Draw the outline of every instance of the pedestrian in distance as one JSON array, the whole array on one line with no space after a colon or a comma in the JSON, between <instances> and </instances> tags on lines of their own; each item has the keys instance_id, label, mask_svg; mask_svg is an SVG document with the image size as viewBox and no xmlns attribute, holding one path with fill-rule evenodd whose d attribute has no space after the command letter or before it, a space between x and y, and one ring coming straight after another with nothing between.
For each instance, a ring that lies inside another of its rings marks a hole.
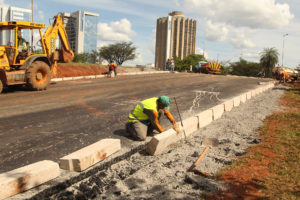
<instances>
[{"instance_id":1,"label":"pedestrian in distance","mask_svg":"<svg viewBox=\"0 0 300 200\"><path fill-rule=\"evenodd\" d=\"M175 64L173 57L170 62L171 72L174 72Z\"/></svg>"},{"instance_id":2,"label":"pedestrian in distance","mask_svg":"<svg viewBox=\"0 0 300 200\"><path fill-rule=\"evenodd\" d=\"M169 57L166 63L166 71L169 71L170 67L171 62L170 64L170 59Z\"/></svg>"},{"instance_id":3,"label":"pedestrian in distance","mask_svg":"<svg viewBox=\"0 0 300 200\"><path fill-rule=\"evenodd\" d=\"M129 114L128 121L126 124L126 130L127 134L133 138L138 141L144 141L148 135L152 135L156 133L160 133L164 132L164 130L159 122L161 116L164 114L169 120L173 125L173 129L178 133L182 132L181 131L178 125L169 111L170 99L168 96L162 96L158 97L154 97L144 100L137 104L133 110Z\"/></svg>"},{"instance_id":4,"label":"pedestrian in distance","mask_svg":"<svg viewBox=\"0 0 300 200\"><path fill-rule=\"evenodd\" d=\"M109 77L111 78L112 76L111 77L112 71L114 71L114 76L118 76L117 75L116 69L117 67L116 63L112 62L107 66L109 67L108 76Z\"/></svg>"},{"instance_id":5,"label":"pedestrian in distance","mask_svg":"<svg viewBox=\"0 0 300 200\"><path fill-rule=\"evenodd\" d=\"M193 69L191 64L190 66L189 69L190 67L189 72L191 72L192 74Z\"/></svg>"}]
</instances>

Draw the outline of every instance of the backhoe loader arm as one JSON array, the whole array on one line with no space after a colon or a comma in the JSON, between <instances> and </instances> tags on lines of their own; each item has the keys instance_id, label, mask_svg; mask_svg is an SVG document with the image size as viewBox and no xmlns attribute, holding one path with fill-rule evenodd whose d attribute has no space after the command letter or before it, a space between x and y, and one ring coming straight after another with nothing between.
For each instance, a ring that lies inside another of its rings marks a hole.
<instances>
[{"instance_id":1,"label":"backhoe loader arm","mask_svg":"<svg viewBox=\"0 0 300 200\"><path fill-rule=\"evenodd\" d=\"M43 38L45 46L45 49L49 58L51 58L51 61L57 61L70 62L74 59L74 54L70 47L68 40L68 37L65 28L63 24L62 18L60 14L58 14L54 16L54 21L52 25L47 28L44 34ZM56 55L53 53L57 52L56 49L56 42L57 36L58 34L63 48L59 51L60 55Z\"/></svg>"}]
</instances>

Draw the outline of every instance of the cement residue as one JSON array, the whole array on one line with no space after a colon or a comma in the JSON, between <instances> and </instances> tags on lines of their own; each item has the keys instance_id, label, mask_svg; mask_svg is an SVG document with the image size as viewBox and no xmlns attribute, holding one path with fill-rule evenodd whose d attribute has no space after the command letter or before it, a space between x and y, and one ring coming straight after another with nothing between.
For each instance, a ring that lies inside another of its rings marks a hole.
<instances>
[{"instance_id":1,"label":"cement residue","mask_svg":"<svg viewBox=\"0 0 300 200\"><path fill-rule=\"evenodd\" d=\"M157 156L150 156L143 152L136 153L127 159L119 162L113 165L107 170L99 172L85 179L61 192L50 197L50 199L200 199L202 193L208 191L213 192L227 187L223 183L219 183L213 179L201 177L192 173L186 171L203 151L205 147L201 146L201 141L205 138L217 138L220 144L210 150L197 168L210 174L215 175L222 168L229 165L238 157L246 153L247 148L260 142L256 130L263 124L262 121L266 116L279 109L277 105L279 98L285 92L281 89L274 88L263 93L247 101L246 103L232 109L232 111L224 113L221 119L216 120L206 127L196 132L185 141L172 145L162 154Z\"/></svg>"}]
</instances>

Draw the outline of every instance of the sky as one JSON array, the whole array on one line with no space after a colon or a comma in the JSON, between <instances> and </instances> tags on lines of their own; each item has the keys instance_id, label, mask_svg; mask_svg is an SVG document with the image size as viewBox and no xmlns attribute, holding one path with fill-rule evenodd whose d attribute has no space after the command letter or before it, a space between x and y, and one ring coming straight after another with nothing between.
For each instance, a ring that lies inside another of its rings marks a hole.
<instances>
[{"instance_id":1,"label":"sky","mask_svg":"<svg viewBox=\"0 0 300 200\"><path fill-rule=\"evenodd\" d=\"M196 53L200 54L204 53L207 59L217 61L224 63L235 62L242 58L248 61L259 62L260 55L264 48L277 48L279 55L279 63L287 67L296 68L300 63L300 0L34 0L34 21L49 25L49 20L58 13L63 12L73 12L78 10L82 10L97 13L99 14L98 23L98 39L97 46L101 47L112 43L124 41L132 41L137 50L138 57L133 61L126 62L122 65L141 65L154 63L155 53L156 19L163 17L167 17L169 12L176 11L183 11L186 18L191 18L197 20ZM0 5L7 5L11 6L31 9L31 0L0 0Z\"/></svg>"}]
</instances>

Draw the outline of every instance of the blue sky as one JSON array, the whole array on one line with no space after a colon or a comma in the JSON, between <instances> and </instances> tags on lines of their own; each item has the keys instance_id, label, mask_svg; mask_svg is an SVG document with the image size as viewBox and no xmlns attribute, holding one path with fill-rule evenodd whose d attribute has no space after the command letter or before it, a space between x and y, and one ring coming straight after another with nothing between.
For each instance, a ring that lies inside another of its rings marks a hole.
<instances>
[{"instance_id":1,"label":"blue sky","mask_svg":"<svg viewBox=\"0 0 300 200\"><path fill-rule=\"evenodd\" d=\"M186 17L196 19L197 23L196 53L202 53L205 49L205 54L209 60L216 60L224 62L232 62L237 61L241 57L249 61L258 62L261 51L265 48L275 47L279 53L279 63L282 64L282 50L284 50L284 59L283 62L284 66L295 68L300 64L300 0L294 0L194 0L87 0L34 0L34 21L49 24L49 18L60 12L73 12L77 10L82 10L99 13L98 28L98 47L119 41L132 41L137 48L137 52L139 55L136 60L123 64L143 64L154 63L156 22L157 18L163 17L167 16L169 12L176 11L183 11ZM7 5L31 9L31 0L0 0L0 5ZM288 36L283 37L287 32ZM284 40L284 49L283 48L283 38Z\"/></svg>"}]
</instances>

